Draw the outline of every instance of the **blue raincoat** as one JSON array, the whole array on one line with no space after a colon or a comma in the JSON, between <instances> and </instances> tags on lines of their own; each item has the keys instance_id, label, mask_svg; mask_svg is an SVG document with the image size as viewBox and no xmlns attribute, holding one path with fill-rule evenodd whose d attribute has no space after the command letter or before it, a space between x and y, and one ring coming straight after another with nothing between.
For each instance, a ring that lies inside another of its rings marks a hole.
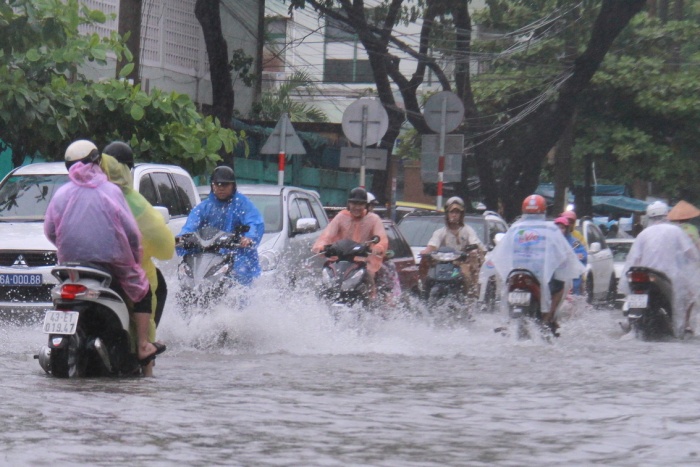
<instances>
[{"instance_id":1,"label":"blue raincoat","mask_svg":"<svg viewBox=\"0 0 700 467\"><path fill-rule=\"evenodd\" d=\"M236 227L246 224L251 229L243 235L253 241L253 247L236 249L235 254L233 276L240 284L249 285L253 279L261 274L261 268L259 262L257 248L262 238L264 231L264 221L259 211L247 197L236 191L232 198L226 201L221 201L211 192L208 198L194 208L190 213L187 221L179 235L196 232L202 227L209 226L228 232L233 232ZM177 247L177 252L180 257L188 251L182 247Z\"/></svg>"},{"instance_id":2,"label":"blue raincoat","mask_svg":"<svg viewBox=\"0 0 700 467\"><path fill-rule=\"evenodd\" d=\"M582 265L587 266L587 251L583 244L570 233L567 232L565 236ZM580 277L573 280L572 285L573 293L577 295L582 295L584 291L583 290L583 285L582 278Z\"/></svg>"}]
</instances>

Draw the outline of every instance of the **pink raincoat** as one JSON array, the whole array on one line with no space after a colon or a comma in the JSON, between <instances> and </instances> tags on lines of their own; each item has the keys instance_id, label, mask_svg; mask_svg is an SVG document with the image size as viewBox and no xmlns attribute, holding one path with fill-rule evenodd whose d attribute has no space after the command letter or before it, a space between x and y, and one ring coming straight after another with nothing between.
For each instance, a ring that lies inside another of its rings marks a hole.
<instances>
[{"instance_id":1,"label":"pink raincoat","mask_svg":"<svg viewBox=\"0 0 700 467\"><path fill-rule=\"evenodd\" d=\"M140 264L142 254L140 233L134 218L119 187L109 182L105 174L97 164L76 163L69 169L69 177L71 181L62 186L52 198L46 212L44 226L45 236L57 246L58 262L92 262L107 266L118 281L126 294L133 302L139 302L149 290L148 280Z\"/></svg>"},{"instance_id":2,"label":"pink raincoat","mask_svg":"<svg viewBox=\"0 0 700 467\"><path fill-rule=\"evenodd\" d=\"M344 210L337 214L316 241L312 248L313 252L320 252L324 246L335 242L342 239L350 239L356 242L361 243L368 241L371 237L375 235L379 237L380 241L372 247L373 254L368 258L367 269L372 273L376 273L382 265L382 258L388 247L388 240L384 226L380 217L373 213L369 213L358 219L353 217L349 210Z\"/></svg>"}]
</instances>

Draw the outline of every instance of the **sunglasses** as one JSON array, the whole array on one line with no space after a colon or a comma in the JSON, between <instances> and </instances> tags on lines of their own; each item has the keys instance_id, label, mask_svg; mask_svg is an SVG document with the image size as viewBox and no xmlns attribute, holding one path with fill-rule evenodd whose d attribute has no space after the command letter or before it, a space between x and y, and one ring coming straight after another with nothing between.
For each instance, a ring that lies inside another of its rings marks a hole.
<instances>
[{"instance_id":1,"label":"sunglasses","mask_svg":"<svg viewBox=\"0 0 700 467\"><path fill-rule=\"evenodd\" d=\"M214 182L213 185L220 188L225 187L227 187L233 185L231 182Z\"/></svg>"}]
</instances>

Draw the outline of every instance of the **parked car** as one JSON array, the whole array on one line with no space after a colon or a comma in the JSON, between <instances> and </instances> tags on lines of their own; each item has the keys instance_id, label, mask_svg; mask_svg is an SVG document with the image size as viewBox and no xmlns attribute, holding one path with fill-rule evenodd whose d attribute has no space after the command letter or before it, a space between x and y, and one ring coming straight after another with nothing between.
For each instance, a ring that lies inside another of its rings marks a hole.
<instances>
[{"instance_id":1,"label":"parked car","mask_svg":"<svg viewBox=\"0 0 700 467\"><path fill-rule=\"evenodd\" d=\"M323 258L311 253L311 247L328 223L328 218L322 206L317 192L292 186L239 184L236 189L250 199L264 217L265 229L262 241L258 248L260 261L263 274L278 272L289 274L291 282L296 279L299 272L306 270L302 267L310 262L309 269L320 274Z\"/></svg>"},{"instance_id":2,"label":"parked car","mask_svg":"<svg viewBox=\"0 0 700 467\"><path fill-rule=\"evenodd\" d=\"M404 294L417 291L419 278L417 265L410 247L408 243L394 222L385 218L383 222L389 242L389 248L393 253L392 261L397 269L401 286L402 294Z\"/></svg>"},{"instance_id":3,"label":"parked car","mask_svg":"<svg viewBox=\"0 0 700 467\"><path fill-rule=\"evenodd\" d=\"M438 229L445 226L445 213L433 211L416 211L404 216L397 225L399 229L409 243L417 264L420 262L420 253L427 245L433 233ZM490 251L493 247L495 235L500 232L506 232L508 227L505 221L495 213L488 211L481 215L473 214L466 214L464 219L465 223L473 228L482 242Z\"/></svg>"},{"instance_id":4,"label":"parked car","mask_svg":"<svg viewBox=\"0 0 700 467\"><path fill-rule=\"evenodd\" d=\"M51 307L50 290L58 283L50 273L57 261L55 246L44 235L43 224L46 208L57 189L69 180L64 162L31 164L14 169L0 183L0 309L38 309ZM192 208L199 202L194 182L188 173L180 167L157 164L136 164L133 170L134 186L152 205L162 207L170 229L175 234L179 232ZM178 261L173 260L165 266L175 268Z\"/></svg>"},{"instance_id":5,"label":"parked car","mask_svg":"<svg viewBox=\"0 0 700 467\"><path fill-rule=\"evenodd\" d=\"M613 254L611 250L608 246L606 238L598 226L590 219L584 218L578 221L576 229L581 232L588 246L588 258L585 276L586 294L590 303L599 302L606 302L610 304L614 303L617 290L617 284L613 261Z\"/></svg>"},{"instance_id":6,"label":"parked car","mask_svg":"<svg viewBox=\"0 0 700 467\"><path fill-rule=\"evenodd\" d=\"M625 295L619 292L619 283L627 256L634 242L634 238L615 238L613 239L606 239L607 245L611 249L613 256L613 262L616 281L616 291L615 306L621 308L624 302Z\"/></svg>"}]
</instances>

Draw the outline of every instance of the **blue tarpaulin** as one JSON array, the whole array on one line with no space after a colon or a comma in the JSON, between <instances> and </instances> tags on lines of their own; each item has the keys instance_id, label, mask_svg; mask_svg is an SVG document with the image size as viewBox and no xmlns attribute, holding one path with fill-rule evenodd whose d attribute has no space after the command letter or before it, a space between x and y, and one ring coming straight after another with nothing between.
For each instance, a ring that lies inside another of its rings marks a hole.
<instances>
[{"instance_id":1,"label":"blue tarpaulin","mask_svg":"<svg viewBox=\"0 0 700 467\"><path fill-rule=\"evenodd\" d=\"M619 214L640 213L644 213L648 204L647 202L637 199L625 196L592 196L592 206L595 213L606 214Z\"/></svg>"}]
</instances>

